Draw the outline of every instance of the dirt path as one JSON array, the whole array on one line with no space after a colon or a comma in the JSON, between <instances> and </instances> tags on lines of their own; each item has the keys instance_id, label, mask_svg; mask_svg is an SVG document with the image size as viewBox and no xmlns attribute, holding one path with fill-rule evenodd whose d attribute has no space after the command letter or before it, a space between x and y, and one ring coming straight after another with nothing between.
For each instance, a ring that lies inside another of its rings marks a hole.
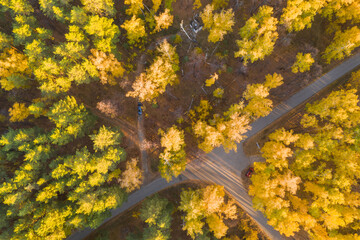
<instances>
[{"instance_id":1,"label":"dirt path","mask_svg":"<svg viewBox=\"0 0 360 240\"><path fill-rule=\"evenodd\" d=\"M254 219L265 233L271 239L286 239L282 235L271 226L267 224L267 220L262 213L253 209L251 198L248 194L240 174L250 165L250 159L244 154L242 141L238 146L237 152L224 153L223 148L216 148L211 153L204 155L200 161L194 161L188 164L184 173L169 183L162 179L158 178L143 187L129 196L129 200L120 208L112 210L112 216L104 221L105 223L117 215L154 193L183 180L192 179L198 179L213 182L225 186L226 191L230 193L241 207ZM267 117L261 118L251 124L252 130L245 134L249 137L253 136L260 131L271 124L278 119L288 113L297 106L308 100L319 91L328 86L340 78L360 65L360 54L357 54L333 69L318 79L307 87L303 89L275 108ZM70 236L67 240L78 240L83 239L93 231L92 229L85 229L85 230L77 232Z\"/></svg>"},{"instance_id":2,"label":"dirt path","mask_svg":"<svg viewBox=\"0 0 360 240\"><path fill-rule=\"evenodd\" d=\"M142 115L139 115L138 118L138 132L139 146L141 154L141 159L143 174L143 183L146 184L148 179L149 179L148 157L147 152L145 147L144 126L144 120Z\"/></svg>"}]
</instances>

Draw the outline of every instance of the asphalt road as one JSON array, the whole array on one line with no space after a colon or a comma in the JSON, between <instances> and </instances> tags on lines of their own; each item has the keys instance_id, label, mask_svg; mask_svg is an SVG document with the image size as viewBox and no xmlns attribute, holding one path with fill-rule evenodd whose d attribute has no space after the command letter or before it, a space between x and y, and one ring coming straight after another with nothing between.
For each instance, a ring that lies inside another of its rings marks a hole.
<instances>
[{"instance_id":1,"label":"asphalt road","mask_svg":"<svg viewBox=\"0 0 360 240\"><path fill-rule=\"evenodd\" d=\"M187 179L198 179L211 182L225 186L226 191L228 191L241 206L259 225L266 234L272 239L285 239L274 228L267 224L267 220L262 213L253 209L251 199L244 187L241 177L241 172L249 167L250 159L243 153L243 144L239 142L237 152L232 151L226 154L222 148L217 148L200 159L193 161L187 165L186 171L179 177L168 183L162 179L157 179L130 195L128 201L119 208L112 210L112 217L104 221L106 222L137 203L156 192ZM328 86L355 68L360 65L360 54L357 54L333 69L302 90L295 94L286 101L275 108L267 117L261 118L251 124L252 129L246 134L249 138L254 135L302 103L306 101L319 91ZM79 240L84 238L92 232L92 229L86 229L75 233L68 238L70 240Z\"/></svg>"}]
</instances>

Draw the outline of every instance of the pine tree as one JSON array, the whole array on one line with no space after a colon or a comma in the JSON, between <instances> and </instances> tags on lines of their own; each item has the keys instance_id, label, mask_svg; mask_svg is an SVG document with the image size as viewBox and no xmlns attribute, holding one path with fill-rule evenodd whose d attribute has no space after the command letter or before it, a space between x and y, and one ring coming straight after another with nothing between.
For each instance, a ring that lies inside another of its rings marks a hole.
<instances>
[{"instance_id":1,"label":"pine tree","mask_svg":"<svg viewBox=\"0 0 360 240\"><path fill-rule=\"evenodd\" d=\"M109 129L104 126L103 126L99 129L98 133L90 136L94 144L94 150L97 151L99 150L102 151L109 147L110 146L118 145L119 144L121 135L120 132Z\"/></svg>"},{"instance_id":2,"label":"pine tree","mask_svg":"<svg viewBox=\"0 0 360 240\"><path fill-rule=\"evenodd\" d=\"M88 131L90 126L92 126L94 120L93 118L82 104L78 105L74 97L67 96L64 100L61 100L53 105L47 115L52 122L56 124L56 128L51 132L50 138L54 144L62 145L66 144L70 142L75 138L84 136L87 131Z\"/></svg>"},{"instance_id":3,"label":"pine tree","mask_svg":"<svg viewBox=\"0 0 360 240\"><path fill-rule=\"evenodd\" d=\"M172 218L171 214L173 207L171 203L165 198L160 198L157 194L144 202L142 207L140 210L140 219L147 223L148 227L144 229L143 239L149 239L147 240L156 239L161 239L165 240L170 239L170 230Z\"/></svg>"},{"instance_id":4,"label":"pine tree","mask_svg":"<svg viewBox=\"0 0 360 240\"><path fill-rule=\"evenodd\" d=\"M99 17L98 15L94 15L89 17L89 21L84 28L86 33L90 35L92 38L95 48L101 51L106 53L110 53L116 49L115 44L119 41L118 37L120 33L119 28L113 22L114 20L109 18L103 17Z\"/></svg>"}]
</instances>

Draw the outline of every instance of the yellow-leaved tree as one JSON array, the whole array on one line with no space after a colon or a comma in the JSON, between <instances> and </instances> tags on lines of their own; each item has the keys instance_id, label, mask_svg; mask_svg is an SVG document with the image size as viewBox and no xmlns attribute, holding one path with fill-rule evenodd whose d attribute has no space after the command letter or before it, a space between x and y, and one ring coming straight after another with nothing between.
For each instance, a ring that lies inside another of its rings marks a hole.
<instances>
[{"instance_id":1,"label":"yellow-leaved tree","mask_svg":"<svg viewBox=\"0 0 360 240\"><path fill-rule=\"evenodd\" d=\"M138 42L143 38L147 36L147 34L145 28L145 22L141 18L137 18L136 15L133 15L131 19L125 21L121 26L121 27L127 31L127 36L129 44L134 44Z\"/></svg>"},{"instance_id":2,"label":"yellow-leaved tree","mask_svg":"<svg viewBox=\"0 0 360 240\"><path fill-rule=\"evenodd\" d=\"M262 211L270 219L268 223L285 236L292 236L297 232L301 230L307 231L311 239L355 239L359 238L357 224L360 219L360 213L359 209L360 195L354 188L358 186L360 165L360 151L358 147L359 142L360 114L359 100L354 89L331 92L326 98L306 106L306 113L301 121L301 125L307 133L294 134L292 130L279 129L269 135L269 141L265 143L261 151L266 161L255 163L255 174L251 177L252 183L248 190L253 199L254 208Z\"/></svg>"},{"instance_id":3,"label":"yellow-leaved tree","mask_svg":"<svg viewBox=\"0 0 360 240\"><path fill-rule=\"evenodd\" d=\"M99 73L99 77L102 84L106 84L115 85L117 84L116 78L122 77L125 70L124 69L121 63L117 60L113 54L107 54L101 51L94 49L89 50L91 51L92 55L89 56L89 59L92 63L97 69Z\"/></svg>"},{"instance_id":4,"label":"yellow-leaved tree","mask_svg":"<svg viewBox=\"0 0 360 240\"><path fill-rule=\"evenodd\" d=\"M5 48L0 55L0 84L3 89L7 91L11 90L15 88L22 88L28 86L29 82L28 78L31 72L28 65L28 61L27 57L23 54L17 51L13 48Z\"/></svg>"},{"instance_id":5,"label":"yellow-leaved tree","mask_svg":"<svg viewBox=\"0 0 360 240\"><path fill-rule=\"evenodd\" d=\"M154 30L155 32L160 31L160 30L169 28L172 25L173 21L173 15L170 14L170 10L166 8L164 12L159 14L158 16L154 16L156 22L156 26Z\"/></svg>"},{"instance_id":6,"label":"yellow-leaved tree","mask_svg":"<svg viewBox=\"0 0 360 240\"><path fill-rule=\"evenodd\" d=\"M166 87L169 83L169 85L173 85L178 82L178 78L176 73L179 69L179 58L176 52L176 48L172 46L165 40L158 46L157 51L159 54L149 68L147 68L145 73L141 73L136 79L132 86L133 91L128 92L126 96L131 97L137 98L141 101L156 102L156 97L165 92Z\"/></svg>"},{"instance_id":7,"label":"yellow-leaved tree","mask_svg":"<svg viewBox=\"0 0 360 240\"><path fill-rule=\"evenodd\" d=\"M12 107L12 108L9 109L10 121L13 122L20 122L27 118L30 114L30 113L28 109L25 105L24 103L14 103Z\"/></svg>"},{"instance_id":8,"label":"yellow-leaved tree","mask_svg":"<svg viewBox=\"0 0 360 240\"><path fill-rule=\"evenodd\" d=\"M232 31L232 28L235 23L234 18L234 13L232 9L224 10L225 9L222 10L218 13L214 13L214 6L210 4L208 4L201 13L200 16L204 24L204 28L208 30L209 32L208 41L211 42L216 43L214 42L222 41L224 37L227 33Z\"/></svg>"},{"instance_id":9,"label":"yellow-leaved tree","mask_svg":"<svg viewBox=\"0 0 360 240\"><path fill-rule=\"evenodd\" d=\"M240 30L241 40L237 40L237 44L240 50L234 53L235 57L239 57L243 58L245 65L248 61L252 62L264 59L264 57L272 53L275 43L278 37L277 28L278 20L272 16L273 12L273 8L269 6L261 6L256 14L247 20L245 24Z\"/></svg>"},{"instance_id":10,"label":"yellow-leaved tree","mask_svg":"<svg viewBox=\"0 0 360 240\"><path fill-rule=\"evenodd\" d=\"M293 73L295 73L309 71L312 64L314 63L314 59L312 57L310 53L304 54L299 52L296 57L296 61L291 68Z\"/></svg>"},{"instance_id":11,"label":"yellow-leaved tree","mask_svg":"<svg viewBox=\"0 0 360 240\"><path fill-rule=\"evenodd\" d=\"M164 149L160 155L159 171L162 177L169 181L171 180L173 176L176 177L183 171L185 170L186 166L186 159L184 135L184 131L179 129L174 125L165 132L160 129L159 133L161 136L161 145Z\"/></svg>"}]
</instances>

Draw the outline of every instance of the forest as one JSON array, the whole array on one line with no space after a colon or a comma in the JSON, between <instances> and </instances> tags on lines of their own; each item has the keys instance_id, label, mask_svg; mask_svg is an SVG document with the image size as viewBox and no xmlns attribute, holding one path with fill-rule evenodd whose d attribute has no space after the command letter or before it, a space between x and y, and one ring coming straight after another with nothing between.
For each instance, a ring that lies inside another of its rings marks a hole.
<instances>
[{"instance_id":1,"label":"forest","mask_svg":"<svg viewBox=\"0 0 360 240\"><path fill-rule=\"evenodd\" d=\"M95 229L111 216L111 210L120 207L133 192L159 178L170 182L184 173L188 163L221 147L226 153L237 152L253 122L267 115L280 103L350 57L360 53L360 2L356 0L193 0L0 0L0 239L64 239L85 228ZM305 230L308 239L360 239L360 194L359 190L360 168L360 109L359 105L360 70L352 72L351 79L325 97L306 105L297 130L282 127L267 136L268 140L261 148L263 161L254 163L254 172L248 192L252 198L253 208L262 212L268 220L268 224L284 236L293 236ZM242 215L241 206L229 197L224 186L209 185L202 188L187 188L178 193L180 202L175 204L157 194L141 203L139 218L146 225L141 231L129 233L126 239L173 239L171 221L174 215L181 215L182 229L190 239L241 239L228 231L228 223ZM262 234L251 232L250 219L241 217L243 239L258 239Z\"/></svg>"}]
</instances>

